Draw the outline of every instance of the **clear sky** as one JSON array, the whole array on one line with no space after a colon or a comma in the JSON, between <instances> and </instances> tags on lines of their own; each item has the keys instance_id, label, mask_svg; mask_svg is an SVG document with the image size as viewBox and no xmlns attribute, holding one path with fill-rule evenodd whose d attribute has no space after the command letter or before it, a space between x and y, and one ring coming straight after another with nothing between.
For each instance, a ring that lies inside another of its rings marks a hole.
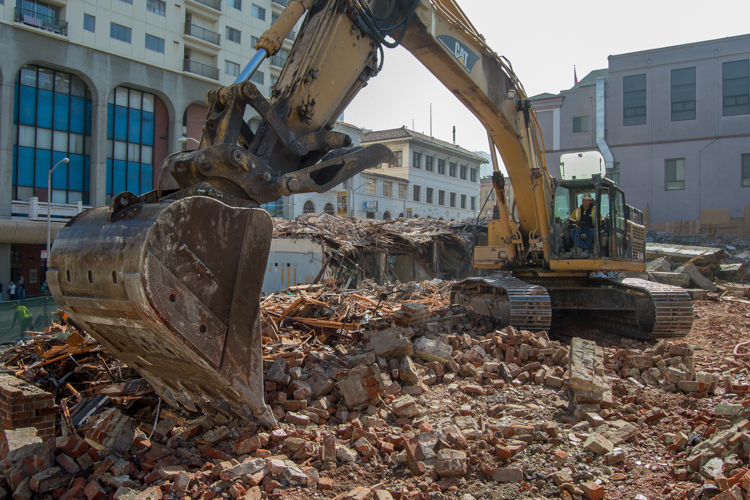
<instances>
[{"instance_id":1,"label":"clear sky","mask_svg":"<svg viewBox=\"0 0 750 500\"><path fill-rule=\"evenodd\" d=\"M516 73L530 96L544 92L557 93L573 86L573 68L575 64L579 80L591 71L608 67L608 55L625 53L746 34L750 34L750 0L716 0L708 2L688 0L575 1L527 0L523 2L508 2L497 0L457 0L460 6L494 51L510 60ZM359 94L345 112L344 121L366 129L379 130L406 126L419 132L430 133L430 106L432 102L432 127L434 138L452 141L452 127L456 125L456 142L471 151L489 151L486 133L475 117L406 50L399 48L385 50L384 68Z\"/></svg>"}]
</instances>

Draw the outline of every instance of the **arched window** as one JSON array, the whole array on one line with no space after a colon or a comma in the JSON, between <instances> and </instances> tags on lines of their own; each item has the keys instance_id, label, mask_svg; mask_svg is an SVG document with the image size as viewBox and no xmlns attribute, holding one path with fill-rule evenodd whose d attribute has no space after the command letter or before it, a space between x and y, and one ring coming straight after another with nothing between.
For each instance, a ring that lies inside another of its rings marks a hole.
<instances>
[{"instance_id":1,"label":"arched window","mask_svg":"<svg viewBox=\"0 0 750 500\"><path fill-rule=\"evenodd\" d=\"M32 197L47 200L47 172L65 158L69 158L69 163L60 163L53 172L51 202L56 203L75 203L80 201L85 205L90 204L89 193L92 101L90 90L82 79L73 74L32 65L25 65L15 77L15 106L10 108L13 112L15 142L13 148L12 196L14 200L27 200Z\"/></svg>"},{"instance_id":2,"label":"arched window","mask_svg":"<svg viewBox=\"0 0 750 500\"><path fill-rule=\"evenodd\" d=\"M387 220L391 219L391 215L389 211L385 211L383 215L383 220Z\"/></svg>"},{"instance_id":3,"label":"arched window","mask_svg":"<svg viewBox=\"0 0 750 500\"><path fill-rule=\"evenodd\" d=\"M324 213L331 215L334 215L334 207L332 203L326 203L324 207Z\"/></svg>"},{"instance_id":4,"label":"arched window","mask_svg":"<svg viewBox=\"0 0 750 500\"><path fill-rule=\"evenodd\" d=\"M310 214L315 213L315 207L314 203L310 200L308 200L304 203L303 208L303 214Z\"/></svg>"},{"instance_id":5,"label":"arched window","mask_svg":"<svg viewBox=\"0 0 750 500\"><path fill-rule=\"evenodd\" d=\"M129 191L137 195L153 190L154 164L158 165L158 159L154 158L155 139L162 131L155 131L157 115L163 113L163 104L154 94L124 87L116 87L110 94L108 99L107 160L107 176L106 193L108 198L124 191Z\"/></svg>"},{"instance_id":6,"label":"arched window","mask_svg":"<svg viewBox=\"0 0 750 500\"><path fill-rule=\"evenodd\" d=\"M399 218L403 218L404 216L403 212L402 214L401 212L399 215Z\"/></svg>"}]
</instances>

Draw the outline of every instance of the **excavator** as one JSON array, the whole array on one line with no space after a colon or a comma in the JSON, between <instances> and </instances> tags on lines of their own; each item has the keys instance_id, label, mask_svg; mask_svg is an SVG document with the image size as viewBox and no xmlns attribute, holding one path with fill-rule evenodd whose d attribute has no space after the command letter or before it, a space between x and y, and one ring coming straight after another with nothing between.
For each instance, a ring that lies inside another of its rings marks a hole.
<instances>
[{"instance_id":1,"label":"excavator","mask_svg":"<svg viewBox=\"0 0 750 500\"><path fill-rule=\"evenodd\" d=\"M255 55L233 84L207 92L208 111L198 150L173 153L162 162L156 190L141 195L125 192L113 196L109 206L93 208L78 215L59 232L52 249L47 280L55 300L76 323L146 379L164 401L173 406L236 415L273 427L277 421L264 399L263 368L259 303L273 229L271 217L259 206L296 193L324 192L367 169L392 160L393 154L384 144L353 148L350 136L333 130L337 117L383 65L384 49L403 45L485 125L492 150L499 217L489 223L489 246L474 248L474 267L496 274L455 284L453 299L522 329L549 329L553 310L594 311L622 331L637 336L685 335L692 323L692 305L685 291L635 279L593 277L593 273L644 269L645 230L638 211L626 205L621 188L601 174L582 175L576 165L588 155L568 159L568 179L554 180L547 171L539 129L531 104L510 63L490 49L454 0L290 0L282 14L257 42ZM305 17L282 73L267 99L249 79L263 60L280 50L283 39ZM583 252L566 227L569 214L586 192L593 196L598 215L588 252ZM509 208L495 152L500 152L516 197ZM243 118L248 105L260 116L261 124L253 131Z\"/></svg>"}]
</instances>

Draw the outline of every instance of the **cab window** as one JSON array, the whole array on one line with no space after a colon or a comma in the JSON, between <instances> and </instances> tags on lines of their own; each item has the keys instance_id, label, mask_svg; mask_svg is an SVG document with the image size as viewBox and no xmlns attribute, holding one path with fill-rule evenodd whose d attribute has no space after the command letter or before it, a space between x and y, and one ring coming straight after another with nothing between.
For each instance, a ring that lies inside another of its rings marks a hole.
<instances>
[{"instance_id":1,"label":"cab window","mask_svg":"<svg viewBox=\"0 0 750 500\"><path fill-rule=\"evenodd\" d=\"M570 216L571 209L570 206L570 190L567 188L562 186L558 186L555 191L554 212L555 218L559 218L563 221L567 220Z\"/></svg>"}]
</instances>

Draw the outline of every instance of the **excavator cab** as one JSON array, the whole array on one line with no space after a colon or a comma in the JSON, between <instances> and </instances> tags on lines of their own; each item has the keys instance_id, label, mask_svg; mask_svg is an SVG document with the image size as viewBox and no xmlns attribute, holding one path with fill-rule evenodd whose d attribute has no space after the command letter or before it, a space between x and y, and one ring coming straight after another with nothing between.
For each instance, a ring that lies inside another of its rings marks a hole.
<instances>
[{"instance_id":1,"label":"excavator cab","mask_svg":"<svg viewBox=\"0 0 750 500\"><path fill-rule=\"evenodd\" d=\"M603 176L604 160L599 152L584 152L561 156L561 179L554 179L553 208L550 224L550 269L590 270L622 270L631 263L634 271L641 268L645 261L645 230L642 212L626 204L624 192L611 180ZM586 198L591 199L591 222L581 220L582 206Z\"/></svg>"}]
</instances>

